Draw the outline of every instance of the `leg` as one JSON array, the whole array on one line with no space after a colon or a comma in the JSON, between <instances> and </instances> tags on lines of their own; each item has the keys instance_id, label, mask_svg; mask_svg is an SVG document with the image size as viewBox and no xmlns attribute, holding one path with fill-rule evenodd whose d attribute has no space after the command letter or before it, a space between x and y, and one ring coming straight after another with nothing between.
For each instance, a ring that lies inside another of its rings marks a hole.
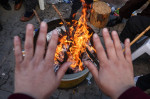
<instances>
[{"instance_id":1,"label":"leg","mask_svg":"<svg viewBox=\"0 0 150 99\"><path fill-rule=\"evenodd\" d=\"M25 0L25 11L28 12L33 12L33 8L34 10L38 2L38 0Z\"/></svg>"},{"instance_id":2,"label":"leg","mask_svg":"<svg viewBox=\"0 0 150 99\"><path fill-rule=\"evenodd\" d=\"M2 28L3 30L1 23L0 25L0 31L2 31Z\"/></svg>"},{"instance_id":3,"label":"leg","mask_svg":"<svg viewBox=\"0 0 150 99\"><path fill-rule=\"evenodd\" d=\"M17 4L21 2L21 0L15 0L15 4Z\"/></svg>"},{"instance_id":4,"label":"leg","mask_svg":"<svg viewBox=\"0 0 150 99\"><path fill-rule=\"evenodd\" d=\"M8 2L8 0L1 0L1 4L4 5L2 4L7 4Z\"/></svg>"},{"instance_id":5,"label":"leg","mask_svg":"<svg viewBox=\"0 0 150 99\"><path fill-rule=\"evenodd\" d=\"M11 10L11 7L9 3L8 4L8 0L0 0L0 2L3 8L7 10Z\"/></svg>"},{"instance_id":6,"label":"leg","mask_svg":"<svg viewBox=\"0 0 150 99\"><path fill-rule=\"evenodd\" d=\"M85 0L85 2L88 6L89 5L93 3L93 0Z\"/></svg>"},{"instance_id":7,"label":"leg","mask_svg":"<svg viewBox=\"0 0 150 99\"><path fill-rule=\"evenodd\" d=\"M74 0L73 2L72 9L71 13L70 18L73 19L76 17L74 16L72 15L78 12L77 11L81 8L82 4L83 3L79 0ZM93 0L85 0L85 2L87 5L88 10L90 6L89 6L92 2L93 4Z\"/></svg>"},{"instance_id":8,"label":"leg","mask_svg":"<svg viewBox=\"0 0 150 99\"><path fill-rule=\"evenodd\" d=\"M81 8L82 4L80 0L74 0L73 3L71 13L70 18L73 19L76 17L74 16L72 15L78 12L77 11Z\"/></svg>"},{"instance_id":9,"label":"leg","mask_svg":"<svg viewBox=\"0 0 150 99\"><path fill-rule=\"evenodd\" d=\"M127 22L125 27L120 35L120 39L123 43L124 42L126 38L130 38L131 42L136 36L136 35L140 33L146 29L150 24L150 18L145 16L133 16L135 17L131 17ZM149 31L144 35L150 36L150 31Z\"/></svg>"},{"instance_id":10,"label":"leg","mask_svg":"<svg viewBox=\"0 0 150 99\"><path fill-rule=\"evenodd\" d=\"M34 10L38 2L38 0L25 0L25 12L24 16L20 19L23 23L24 22L28 21L32 19L34 15L33 8Z\"/></svg>"}]
</instances>

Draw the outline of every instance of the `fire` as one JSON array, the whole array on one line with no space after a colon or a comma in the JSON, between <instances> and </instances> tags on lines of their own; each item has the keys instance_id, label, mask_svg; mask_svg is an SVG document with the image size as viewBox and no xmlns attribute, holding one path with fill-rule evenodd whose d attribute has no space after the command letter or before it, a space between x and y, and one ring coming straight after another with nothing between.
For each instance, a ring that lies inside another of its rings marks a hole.
<instances>
[{"instance_id":1,"label":"fire","mask_svg":"<svg viewBox=\"0 0 150 99\"><path fill-rule=\"evenodd\" d=\"M63 62L65 57L67 57L67 61L72 62L71 66L69 67L74 70L75 69L79 69L79 71L82 71L84 68L81 57L82 57L82 54L86 52L86 48L90 49L88 50L92 50L96 51L95 50L90 44L90 39L93 33L89 33L88 26L87 27L86 11L87 11L86 4L84 3L82 11L82 14L78 21L74 20L72 20L72 26L70 26L69 32L68 34L70 35L67 35L67 33L60 38L59 41L56 51L55 56L55 64L58 64L59 62ZM66 36L69 36L69 40L68 37ZM84 2L84 0L81 1Z\"/></svg>"}]
</instances>

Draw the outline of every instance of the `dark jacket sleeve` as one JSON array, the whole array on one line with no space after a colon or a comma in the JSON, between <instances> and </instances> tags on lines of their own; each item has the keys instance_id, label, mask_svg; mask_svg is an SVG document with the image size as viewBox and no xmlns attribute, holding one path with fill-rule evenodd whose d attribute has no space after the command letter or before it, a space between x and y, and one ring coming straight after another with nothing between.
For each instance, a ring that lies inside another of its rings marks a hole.
<instances>
[{"instance_id":1,"label":"dark jacket sleeve","mask_svg":"<svg viewBox=\"0 0 150 99\"><path fill-rule=\"evenodd\" d=\"M120 8L119 13L119 15L123 18L129 18L133 12L143 6L148 0L130 0L126 2L124 6Z\"/></svg>"},{"instance_id":2,"label":"dark jacket sleeve","mask_svg":"<svg viewBox=\"0 0 150 99\"><path fill-rule=\"evenodd\" d=\"M10 99L34 99L34 98L25 94L17 93L11 95L7 98Z\"/></svg>"},{"instance_id":3,"label":"dark jacket sleeve","mask_svg":"<svg viewBox=\"0 0 150 99\"><path fill-rule=\"evenodd\" d=\"M119 98L120 99L150 99L150 96L149 96L143 92L143 91L136 87L133 87L129 89L122 94Z\"/></svg>"}]
</instances>

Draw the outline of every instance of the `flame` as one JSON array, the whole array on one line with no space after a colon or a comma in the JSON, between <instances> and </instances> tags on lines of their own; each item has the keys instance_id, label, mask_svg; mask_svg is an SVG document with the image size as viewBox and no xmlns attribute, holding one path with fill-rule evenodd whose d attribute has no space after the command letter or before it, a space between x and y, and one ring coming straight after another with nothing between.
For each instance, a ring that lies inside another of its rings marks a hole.
<instances>
[{"instance_id":1,"label":"flame","mask_svg":"<svg viewBox=\"0 0 150 99\"><path fill-rule=\"evenodd\" d=\"M78 68L80 72L81 71L84 69L83 64L81 59L82 55L82 53L86 52L86 48L88 48L91 52L92 50L96 51L95 50L92 46L89 45L90 39L93 33L89 33L88 27L87 25L86 12L87 10L86 5L84 0L80 0L84 3L82 11L82 14L78 21L74 20L72 20L72 25L69 29L69 34L68 32L69 40L67 36L68 35L63 36L59 39L59 43L56 50L55 57L55 64L58 64L58 60L62 62L64 58L65 57L64 52L66 52L68 57L67 61L72 62L71 66L69 66L73 69L74 69Z\"/></svg>"}]
</instances>

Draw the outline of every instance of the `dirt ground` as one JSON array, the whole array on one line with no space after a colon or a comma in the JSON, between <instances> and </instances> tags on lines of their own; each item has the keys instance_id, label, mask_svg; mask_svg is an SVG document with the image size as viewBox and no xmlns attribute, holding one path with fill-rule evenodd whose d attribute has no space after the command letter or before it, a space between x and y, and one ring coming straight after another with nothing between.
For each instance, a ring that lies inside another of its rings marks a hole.
<instances>
[{"instance_id":1,"label":"dirt ground","mask_svg":"<svg viewBox=\"0 0 150 99\"><path fill-rule=\"evenodd\" d=\"M23 38L25 33L25 28L28 23L30 23L34 24L34 25L37 30L39 26L38 22L35 17L31 20L28 22L20 22L19 20L22 15L23 15L24 11L24 6L18 11L16 11L13 9L14 3L12 0L10 2L12 9L13 10L9 11L4 10L0 5L0 23L1 23L3 27L3 31L0 31L0 99L7 99L8 96L13 93L14 87L14 69L15 65L13 49L13 37L16 35L18 35ZM103 94L96 85L93 79L91 80L92 84L90 86L86 80L80 84L76 87L69 89L57 89L54 93L50 98L51 99L108 99L108 97ZM139 75L143 75L149 73L150 71L150 56L149 56L145 54L141 56L134 61L133 60L134 70L135 76ZM43 11L39 10L39 7L36 8L37 11L42 21L44 19L48 21L60 18L58 16L51 6L52 5L46 5L46 9ZM64 18L65 18L69 17L71 9L71 4L67 4L63 3L62 4L58 4L56 5L60 11L61 11ZM125 25L125 23L123 23L110 28L109 29L110 31L115 30L120 34ZM113 0L115 2L114 4L115 6L119 6L122 5L122 2L119 2L120 0L117 1ZM101 34L99 31L99 29L94 28L94 31L99 34L101 39L102 39ZM109 0L104 0L107 1Z\"/></svg>"}]
</instances>

